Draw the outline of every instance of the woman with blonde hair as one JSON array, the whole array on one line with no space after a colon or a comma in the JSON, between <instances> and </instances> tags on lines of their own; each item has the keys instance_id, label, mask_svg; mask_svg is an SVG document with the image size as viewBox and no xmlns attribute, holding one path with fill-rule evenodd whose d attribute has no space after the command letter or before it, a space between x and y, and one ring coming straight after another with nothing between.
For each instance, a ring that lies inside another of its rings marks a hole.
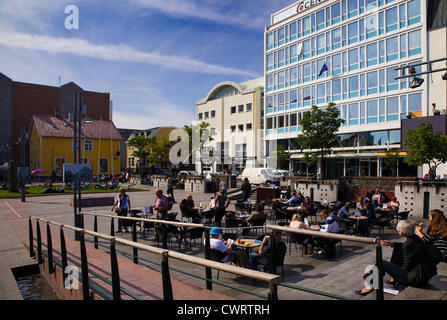
<instances>
[{"instance_id":1,"label":"woman with blonde hair","mask_svg":"<svg viewBox=\"0 0 447 320\"><path fill-rule=\"evenodd\" d=\"M447 220L442 211L438 209L430 210L429 216L430 224L425 235L422 231L422 223L417 226L415 231L420 238L424 241L429 248L431 254L437 262L444 261L442 262L447 262Z\"/></svg>"},{"instance_id":2,"label":"woman with blonde hair","mask_svg":"<svg viewBox=\"0 0 447 320\"><path fill-rule=\"evenodd\" d=\"M308 236L303 235L290 232L289 235L289 239L290 243L294 243L295 242L299 243L303 245L303 253L306 254L308 253L307 247L308 247L309 240L310 240ZM302 219L300 214L299 213L295 213L292 217L292 222L291 220L290 226L291 228L302 229L310 229L310 227L305 224L305 223L301 221Z\"/></svg>"}]
</instances>

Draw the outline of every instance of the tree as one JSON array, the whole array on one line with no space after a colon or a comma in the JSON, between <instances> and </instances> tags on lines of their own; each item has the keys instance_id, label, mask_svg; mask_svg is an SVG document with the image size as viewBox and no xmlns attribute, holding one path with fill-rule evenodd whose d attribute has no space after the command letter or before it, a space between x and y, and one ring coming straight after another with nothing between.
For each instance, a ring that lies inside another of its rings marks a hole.
<instances>
[{"instance_id":1,"label":"tree","mask_svg":"<svg viewBox=\"0 0 447 320\"><path fill-rule=\"evenodd\" d=\"M152 166L155 165L161 165L165 164L169 162L169 154L172 147L175 143L175 142L169 140L168 136L163 136L158 142L156 141L150 145L151 148L149 156L147 157L148 165Z\"/></svg>"},{"instance_id":2,"label":"tree","mask_svg":"<svg viewBox=\"0 0 447 320\"><path fill-rule=\"evenodd\" d=\"M190 145L192 145L191 154L196 156L192 161L200 161L201 171L201 176L203 180L203 168L204 156L205 144L214 140L213 136L216 136L215 128L210 128L210 124L206 122L202 122L198 125L184 126L183 129L188 133ZM207 154L207 159L211 158L209 154Z\"/></svg>"},{"instance_id":3,"label":"tree","mask_svg":"<svg viewBox=\"0 0 447 320\"><path fill-rule=\"evenodd\" d=\"M278 145L276 149L276 153L277 167L280 169L284 169L285 163L286 165L288 158L289 160L289 155L286 151L285 147L282 145Z\"/></svg>"},{"instance_id":4,"label":"tree","mask_svg":"<svg viewBox=\"0 0 447 320\"><path fill-rule=\"evenodd\" d=\"M447 136L443 136L440 131L433 132L432 123L428 122L421 125L415 130L409 129L406 130L406 136L404 140L405 145L408 147L408 156L403 161L409 165L420 166L427 164L429 167L429 171L434 166L434 174L436 177L436 169L438 165L447 161Z\"/></svg>"},{"instance_id":5,"label":"tree","mask_svg":"<svg viewBox=\"0 0 447 320\"><path fill-rule=\"evenodd\" d=\"M304 153L304 159L308 164L313 165L320 159L321 167L320 171L321 173L320 177L324 180L325 174L323 168L325 156L330 154L332 148L339 145L339 141L336 135L340 127L344 123L343 119L339 118L340 112L335 106L335 103L330 102L325 109L318 109L316 105L313 105L310 111L304 113L303 117L299 123L302 128L302 132L296 139L303 149L310 149Z\"/></svg>"},{"instance_id":6,"label":"tree","mask_svg":"<svg viewBox=\"0 0 447 320\"><path fill-rule=\"evenodd\" d=\"M399 150L397 149L391 149L386 151L386 158L384 158L384 164L391 169L392 175L393 176L397 175L396 174L399 162Z\"/></svg>"},{"instance_id":7,"label":"tree","mask_svg":"<svg viewBox=\"0 0 447 320\"><path fill-rule=\"evenodd\" d=\"M152 145L153 146L156 142L155 137L150 138L140 135L138 135L128 140L127 143L128 146L134 147L134 151L130 155L139 159L139 163L140 169L143 164L145 164L151 152Z\"/></svg>"}]
</instances>

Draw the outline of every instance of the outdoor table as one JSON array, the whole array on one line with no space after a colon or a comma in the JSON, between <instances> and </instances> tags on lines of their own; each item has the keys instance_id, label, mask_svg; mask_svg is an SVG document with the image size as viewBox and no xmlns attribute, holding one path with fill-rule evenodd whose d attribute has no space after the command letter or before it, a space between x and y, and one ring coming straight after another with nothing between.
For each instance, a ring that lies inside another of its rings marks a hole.
<instances>
[{"instance_id":1,"label":"outdoor table","mask_svg":"<svg viewBox=\"0 0 447 320\"><path fill-rule=\"evenodd\" d=\"M304 208L300 206L296 206L298 207L287 207L286 210L293 211L300 211Z\"/></svg>"},{"instance_id":2,"label":"outdoor table","mask_svg":"<svg viewBox=\"0 0 447 320\"><path fill-rule=\"evenodd\" d=\"M260 247L262 243L262 241L253 239L239 239L234 242L234 244L235 246L242 249L245 249L248 255L254 248Z\"/></svg>"},{"instance_id":3,"label":"outdoor table","mask_svg":"<svg viewBox=\"0 0 447 320\"><path fill-rule=\"evenodd\" d=\"M250 214L251 213L253 204L254 204L256 203L245 201L247 202L243 202L244 205L248 206L248 210Z\"/></svg>"},{"instance_id":4,"label":"outdoor table","mask_svg":"<svg viewBox=\"0 0 447 320\"><path fill-rule=\"evenodd\" d=\"M360 216L353 215L350 215L348 218L355 221L355 228L358 232L360 221L365 220L369 219L368 218L367 216L358 215Z\"/></svg>"}]
</instances>

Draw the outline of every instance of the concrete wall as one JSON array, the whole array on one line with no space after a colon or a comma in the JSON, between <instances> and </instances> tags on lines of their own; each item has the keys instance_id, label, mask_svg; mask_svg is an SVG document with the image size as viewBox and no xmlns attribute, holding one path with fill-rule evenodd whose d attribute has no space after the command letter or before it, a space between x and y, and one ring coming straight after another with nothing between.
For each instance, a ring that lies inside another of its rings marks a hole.
<instances>
[{"instance_id":1,"label":"concrete wall","mask_svg":"<svg viewBox=\"0 0 447 320\"><path fill-rule=\"evenodd\" d=\"M428 219L429 210L438 209L446 213L447 197L447 186L441 186L437 187L431 186L425 186L418 183L411 184L407 183L403 183L402 185L395 185L395 194L400 204L399 211L410 211L409 218L420 219Z\"/></svg>"}]
</instances>

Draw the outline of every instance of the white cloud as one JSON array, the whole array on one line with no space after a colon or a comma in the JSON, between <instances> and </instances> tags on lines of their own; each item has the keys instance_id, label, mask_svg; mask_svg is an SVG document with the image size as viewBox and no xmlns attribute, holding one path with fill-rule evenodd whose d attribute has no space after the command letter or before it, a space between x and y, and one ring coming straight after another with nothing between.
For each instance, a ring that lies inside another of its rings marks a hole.
<instances>
[{"instance_id":1,"label":"white cloud","mask_svg":"<svg viewBox=\"0 0 447 320\"><path fill-rule=\"evenodd\" d=\"M0 45L25 49L46 51L53 53L66 53L110 61L131 62L142 63L181 71L211 74L237 75L256 78L258 75L251 71L232 68L228 68L206 63L184 56L169 56L156 53L147 52L143 52L123 44L115 45L99 44L101 45L94 44L82 39L74 38L59 38L48 36L6 32L0 32Z\"/></svg>"},{"instance_id":2,"label":"white cloud","mask_svg":"<svg viewBox=\"0 0 447 320\"><path fill-rule=\"evenodd\" d=\"M258 30L263 28L269 21L269 15L265 13L259 16L257 7L263 8L262 2L253 2L253 7L249 3L245 4L245 0L236 6L226 1L221 2L217 1L163 0L127 0L131 3L145 9L154 9L167 15L174 18L192 19L198 19L221 24L229 25ZM244 11L240 10L240 6L250 7L250 10Z\"/></svg>"}]
</instances>

